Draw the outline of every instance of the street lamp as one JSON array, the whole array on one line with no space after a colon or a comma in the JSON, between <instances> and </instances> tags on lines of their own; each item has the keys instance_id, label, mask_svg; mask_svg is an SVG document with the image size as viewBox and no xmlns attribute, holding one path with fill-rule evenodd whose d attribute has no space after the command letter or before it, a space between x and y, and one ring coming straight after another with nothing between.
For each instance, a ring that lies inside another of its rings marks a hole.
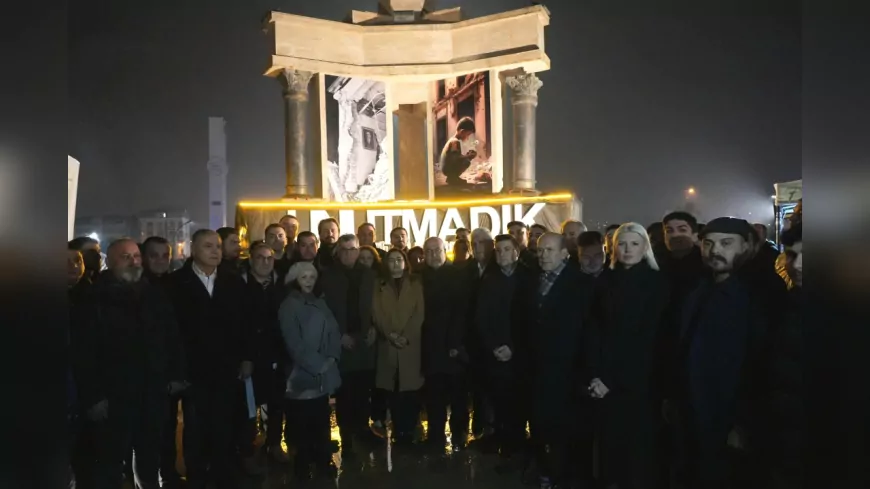
<instances>
[{"instance_id":1,"label":"street lamp","mask_svg":"<svg viewBox=\"0 0 870 489\"><path fill-rule=\"evenodd\" d=\"M693 187L689 187L686 192L690 196L694 196L696 193L696 189Z\"/></svg>"}]
</instances>

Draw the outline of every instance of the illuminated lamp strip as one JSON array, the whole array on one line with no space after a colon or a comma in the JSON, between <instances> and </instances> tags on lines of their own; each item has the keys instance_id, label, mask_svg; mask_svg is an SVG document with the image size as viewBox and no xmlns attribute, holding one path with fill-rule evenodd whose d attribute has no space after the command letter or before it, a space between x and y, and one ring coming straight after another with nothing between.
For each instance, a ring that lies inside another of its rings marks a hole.
<instances>
[{"instance_id":1,"label":"illuminated lamp strip","mask_svg":"<svg viewBox=\"0 0 870 489\"><path fill-rule=\"evenodd\" d=\"M399 201L360 203L323 202L313 201L297 201L291 200L283 201L255 202L241 201L237 205L242 208L276 208L285 209L289 207L294 209L315 210L344 209L359 209L363 210L376 209L406 209L410 208L417 209L486 206L505 204L526 204L569 202L575 197L570 193L553 194L529 197L495 197L475 199L431 201Z\"/></svg>"}]
</instances>

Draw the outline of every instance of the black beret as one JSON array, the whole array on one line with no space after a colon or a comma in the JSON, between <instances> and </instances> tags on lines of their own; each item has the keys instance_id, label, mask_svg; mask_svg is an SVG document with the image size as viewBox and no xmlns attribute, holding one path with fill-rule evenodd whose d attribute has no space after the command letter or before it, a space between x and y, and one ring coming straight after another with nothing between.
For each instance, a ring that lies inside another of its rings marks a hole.
<instances>
[{"instance_id":1,"label":"black beret","mask_svg":"<svg viewBox=\"0 0 870 489\"><path fill-rule=\"evenodd\" d=\"M755 234L755 230L746 220L732 217L721 217L709 221L699 234L701 238L712 233L732 234L742 236L745 240L749 241L751 236Z\"/></svg>"}]
</instances>

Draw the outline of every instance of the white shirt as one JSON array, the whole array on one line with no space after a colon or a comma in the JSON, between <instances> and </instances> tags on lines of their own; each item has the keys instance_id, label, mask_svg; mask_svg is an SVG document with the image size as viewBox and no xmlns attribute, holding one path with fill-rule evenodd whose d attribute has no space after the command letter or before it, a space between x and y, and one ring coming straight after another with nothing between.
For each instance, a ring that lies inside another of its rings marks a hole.
<instances>
[{"instance_id":1,"label":"white shirt","mask_svg":"<svg viewBox=\"0 0 870 489\"><path fill-rule=\"evenodd\" d=\"M483 264L480 264L478 261L478 265L479 277L482 277L485 271L486 271L487 265Z\"/></svg>"},{"instance_id":2,"label":"white shirt","mask_svg":"<svg viewBox=\"0 0 870 489\"><path fill-rule=\"evenodd\" d=\"M192 268L197 277L198 277L205 287L210 297L213 296L214 285L216 277L217 269L214 270L210 275L206 275L194 262Z\"/></svg>"}]
</instances>

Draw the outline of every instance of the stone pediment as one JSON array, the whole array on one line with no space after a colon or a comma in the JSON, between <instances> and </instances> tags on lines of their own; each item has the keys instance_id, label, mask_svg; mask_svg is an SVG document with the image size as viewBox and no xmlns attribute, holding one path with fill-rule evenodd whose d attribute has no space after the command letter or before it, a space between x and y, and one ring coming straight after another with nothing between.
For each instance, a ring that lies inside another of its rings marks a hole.
<instances>
[{"instance_id":1,"label":"stone pediment","mask_svg":"<svg viewBox=\"0 0 870 489\"><path fill-rule=\"evenodd\" d=\"M368 12L352 12L352 23L337 22L272 11L268 18L267 30L273 39L272 61L265 74L274 77L282 70L289 68L319 73L398 81L430 81L484 70L522 68L526 73L549 70L550 62L545 52L544 28L549 24L549 12L541 5L473 19L461 20L459 8L428 12L431 2L419 0L382 0L393 8L419 7L411 11L421 22L395 23L383 14Z\"/></svg>"}]
</instances>

